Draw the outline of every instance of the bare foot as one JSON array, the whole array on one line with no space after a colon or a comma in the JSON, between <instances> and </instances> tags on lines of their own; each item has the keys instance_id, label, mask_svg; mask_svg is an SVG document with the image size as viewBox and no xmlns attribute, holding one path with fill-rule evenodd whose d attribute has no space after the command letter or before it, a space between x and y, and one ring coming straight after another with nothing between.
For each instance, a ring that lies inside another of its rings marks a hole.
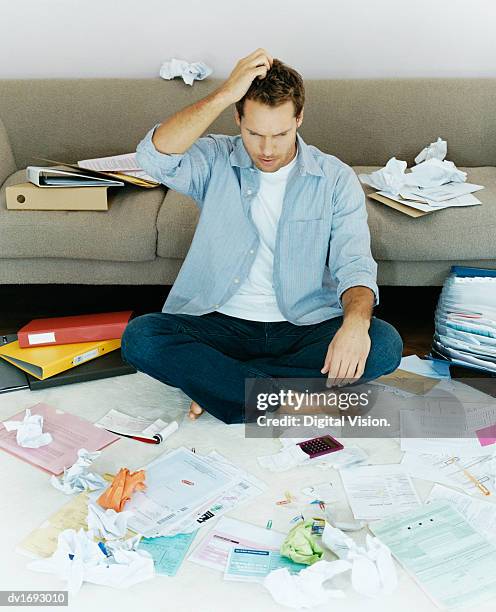
<instances>
[{"instance_id":1,"label":"bare foot","mask_svg":"<svg viewBox=\"0 0 496 612\"><path fill-rule=\"evenodd\" d=\"M191 420L197 420L201 415L204 411L196 402L192 401L190 407L189 411L188 416Z\"/></svg>"}]
</instances>

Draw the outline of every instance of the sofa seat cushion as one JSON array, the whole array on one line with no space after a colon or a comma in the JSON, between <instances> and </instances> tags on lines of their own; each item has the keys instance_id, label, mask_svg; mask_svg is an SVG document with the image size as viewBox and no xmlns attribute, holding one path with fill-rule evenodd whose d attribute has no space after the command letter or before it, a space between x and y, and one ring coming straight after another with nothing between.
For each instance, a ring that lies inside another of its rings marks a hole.
<instances>
[{"instance_id":1,"label":"sofa seat cushion","mask_svg":"<svg viewBox=\"0 0 496 612\"><path fill-rule=\"evenodd\" d=\"M156 221L159 209L164 199L164 189L160 187L149 189L144 189L131 186L112 188L108 191L109 211L27 211L7 210L5 187L26 181L25 171L18 171L10 176L5 182L0 191L0 258L25 258L42 257L55 258L137 262L154 260L156 256Z\"/></svg>"},{"instance_id":2,"label":"sofa seat cushion","mask_svg":"<svg viewBox=\"0 0 496 612\"><path fill-rule=\"evenodd\" d=\"M480 167L478 168L459 168L467 172L467 182L483 185L484 189L474 194L483 204L476 206L450 208L434 212L418 218L413 218L367 197L367 205L373 255L377 261L399 261L496 260L496 167ZM357 166L353 168L357 174L369 174L379 167L363 167ZM377 191L364 185L365 193Z\"/></svg>"}]
</instances>

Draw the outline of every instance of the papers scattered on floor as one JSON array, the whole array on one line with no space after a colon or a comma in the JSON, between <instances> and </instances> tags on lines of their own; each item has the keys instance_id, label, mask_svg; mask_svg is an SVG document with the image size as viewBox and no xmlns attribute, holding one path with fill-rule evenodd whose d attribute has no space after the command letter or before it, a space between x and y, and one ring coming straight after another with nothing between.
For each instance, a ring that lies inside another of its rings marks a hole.
<instances>
[{"instance_id":1,"label":"papers scattered on floor","mask_svg":"<svg viewBox=\"0 0 496 612\"><path fill-rule=\"evenodd\" d=\"M88 511L87 522L89 531L91 531L95 537L107 540L114 540L122 538L127 534L127 524L132 513L127 511L117 512L112 509L103 509L98 504L90 503L88 506Z\"/></svg>"},{"instance_id":2,"label":"papers scattered on floor","mask_svg":"<svg viewBox=\"0 0 496 612\"><path fill-rule=\"evenodd\" d=\"M432 489L426 502L438 500L447 500L456 508L468 523L478 530L482 530L487 539L496 544L496 505L484 500L475 498L442 485L436 484Z\"/></svg>"},{"instance_id":3,"label":"papers scattered on floor","mask_svg":"<svg viewBox=\"0 0 496 612\"><path fill-rule=\"evenodd\" d=\"M280 569L270 573L265 579L263 584L278 604L298 610L309 609L325 605L333 599L346 597L344 591L333 588L329 584L334 577L351 569L351 564L346 561L339 560L331 562L320 561L296 574L292 574L286 569Z\"/></svg>"},{"instance_id":4,"label":"papers scattered on floor","mask_svg":"<svg viewBox=\"0 0 496 612\"><path fill-rule=\"evenodd\" d=\"M160 419L152 421L139 416L131 416L114 409L112 409L94 424L98 427L101 427L115 434L127 437L135 437L145 439L151 442L160 443L164 441L173 433L178 430L178 425L176 421L168 423Z\"/></svg>"},{"instance_id":5,"label":"papers scattered on floor","mask_svg":"<svg viewBox=\"0 0 496 612\"><path fill-rule=\"evenodd\" d=\"M496 547L476 529L468 523L458 511L446 500L436 500L407 513L388 518L370 525L372 531L391 551L396 558L435 602L441 608L461 608L466 609L496 596Z\"/></svg>"},{"instance_id":6,"label":"papers scattered on floor","mask_svg":"<svg viewBox=\"0 0 496 612\"><path fill-rule=\"evenodd\" d=\"M165 536L154 538L141 538L138 548L147 551L153 558L156 573L160 575L175 576L179 569L195 537L197 532L195 531L187 534L178 534L174 536Z\"/></svg>"},{"instance_id":7,"label":"papers scattered on floor","mask_svg":"<svg viewBox=\"0 0 496 612\"><path fill-rule=\"evenodd\" d=\"M341 469L366 462L369 458L364 450L355 446L346 446L344 449L316 457L312 458L302 450L298 443L304 441L306 438L280 438L282 446L281 450L272 455L258 457L257 460L261 467L273 472L279 472L286 471L295 467L302 465L306 466L310 465L319 467Z\"/></svg>"},{"instance_id":8,"label":"papers scattered on floor","mask_svg":"<svg viewBox=\"0 0 496 612\"><path fill-rule=\"evenodd\" d=\"M38 448L52 443L52 437L50 433L43 433L43 416L40 414L31 414L31 409L26 409L24 416L21 420L4 421L3 424L7 432L16 431L16 442L20 447L29 448Z\"/></svg>"},{"instance_id":9,"label":"papers scattered on floor","mask_svg":"<svg viewBox=\"0 0 496 612\"><path fill-rule=\"evenodd\" d=\"M179 448L156 459L146 467L147 481L147 490L136 494L125 508L135 513L128 524L131 529L148 537L186 533L197 529L214 517L259 494L266 488L264 484L216 453L204 458L184 448Z\"/></svg>"},{"instance_id":10,"label":"papers scattered on floor","mask_svg":"<svg viewBox=\"0 0 496 612\"><path fill-rule=\"evenodd\" d=\"M479 497L485 497L482 487L488 490L492 496L496 493L495 485L496 459L491 455L484 455L472 457L468 456L454 456L447 454L421 454L406 452L400 464L402 469L412 477L456 487L469 494L473 494Z\"/></svg>"},{"instance_id":11,"label":"papers scattered on floor","mask_svg":"<svg viewBox=\"0 0 496 612\"><path fill-rule=\"evenodd\" d=\"M101 454L99 451L92 453L83 448L78 451L78 460L68 469L64 470L64 475L60 478L52 476L50 482L56 488L66 494L79 493L86 490L91 491L98 490L104 487L108 484L102 477L89 471L94 460Z\"/></svg>"},{"instance_id":12,"label":"papers scattered on floor","mask_svg":"<svg viewBox=\"0 0 496 612\"><path fill-rule=\"evenodd\" d=\"M277 551L266 549L239 547L234 546L230 550L228 559L224 575L224 580L232 581L251 582L262 582L267 575L274 571L285 568L291 574L295 574L309 566L302 564L296 563Z\"/></svg>"},{"instance_id":13,"label":"papers scattered on floor","mask_svg":"<svg viewBox=\"0 0 496 612\"><path fill-rule=\"evenodd\" d=\"M421 359L416 355L412 355L402 358L398 368L405 372L415 373L419 375L432 378L445 379L450 378L449 363L438 360L426 359Z\"/></svg>"},{"instance_id":14,"label":"papers scattered on floor","mask_svg":"<svg viewBox=\"0 0 496 612\"><path fill-rule=\"evenodd\" d=\"M20 447L17 443L14 435L4 428L0 428L0 447L28 462L56 475L62 474L65 468L72 466L78 458L78 450L84 448L91 452L97 451L118 440L119 437L95 426L94 424L82 418L62 411L43 403L39 403L30 408L32 415L38 415L42 417L45 431L51 435L53 439L50 445L50 453L42 447L38 449ZM24 411L12 417L19 421L24 418Z\"/></svg>"},{"instance_id":15,"label":"papers scattered on floor","mask_svg":"<svg viewBox=\"0 0 496 612\"><path fill-rule=\"evenodd\" d=\"M402 466L395 464L391 465L380 465L360 466L350 469L339 471L355 519L375 520L401 512L405 512L419 505L420 501L409 476Z\"/></svg>"},{"instance_id":16,"label":"papers scattered on floor","mask_svg":"<svg viewBox=\"0 0 496 612\"><path fill-rule=\"evenodd\" d=\"M105 548L101 548L94 542L89 533L81 529L77 532L71 528L59 534L57 550L51 557L31 562L27 568L36 571L54 574L59 578L67 582L67 589L73 594L78 592L83 582L87 582L119 588L127 588L137 583L153 578L155 574L152 557L145 551L128 550L116 548L105 554Z\"/></svg>"},{"instance_id":17,"label":"papers scattered on floor","mask_svg":"<svg viewBox=\"0 0 496 612\"><path fill-rule=\"evenodd\" d=\"M353 589L358 593L370 597L376 597L381 594L390 594L396 589L398 583L396 569L392 560L390 550L379 540L367 534L365 546L360 546L349 536L342 531L326 523L322 537L322 544L340 558L351 563L351 580Z\"/></svg>"},{"instance_id":18,"label":"papers scattered on floor","mask_svg":"<svg viewBox=\"0 0 496 612\"><path fill-rule=\"evenodd\" d=\"M278 551L285 539L285 534L234 519L222 517L219 521L200 543L189 557L189 561L223 572L226 570L231 548L236 547L241 548L262 549Z\"/></svg>"}]
</instances>

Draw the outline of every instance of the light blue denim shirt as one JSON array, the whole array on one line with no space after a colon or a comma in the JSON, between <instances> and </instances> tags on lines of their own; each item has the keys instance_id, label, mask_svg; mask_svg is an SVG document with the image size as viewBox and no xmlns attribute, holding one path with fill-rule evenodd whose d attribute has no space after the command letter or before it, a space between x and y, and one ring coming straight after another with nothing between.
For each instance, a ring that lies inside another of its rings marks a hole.
<instances>
[{"instance_id":1,"label":"light blue denim shirt","mask_svg":"<svg viewBox=\"0 0 496 612\"><path fill-rule=\"evenodd\" d=\"M370 237L363 191L352 169L336 158L306 144L298 134L297 138L298 158L288 180L276 237L273 270L273 284L279 308L286 319L297 325L314 324L343 314L341 295L352 286L366 286L373 290L377 304L376 264L370 252ZM165 154L158 152L152 141L154 126L137 147L138 164L150 175L170 188L193 198L200 209L200 216L190 249L164 305L163 312L200 315L215 311L234 294L248 275L257 251L259 239L250 214L250 206L259 188L259 173L246 150L240 136L211 135L201 138L184 154Z\"/></svg>"}]
</instances>

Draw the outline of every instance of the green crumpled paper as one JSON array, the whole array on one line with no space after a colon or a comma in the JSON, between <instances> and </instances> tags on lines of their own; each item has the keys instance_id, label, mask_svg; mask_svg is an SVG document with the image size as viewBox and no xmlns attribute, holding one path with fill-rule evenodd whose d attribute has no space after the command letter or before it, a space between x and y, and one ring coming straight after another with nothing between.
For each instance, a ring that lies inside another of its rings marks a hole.
<instances>
[{"instance_id":1,"label":"green crumpled paper","mask_svg":"<svg viewBox=\"0 0 496 612\"><path fill-rule=\"evenodd\" d=\"M291 529L281 547L280 551L281 555L290 558L293 562L310 565L318 561L322 558L324 551L318 544L311 532L312 528L312 521L301 522Z\"/></svg>"}]
</instances>

